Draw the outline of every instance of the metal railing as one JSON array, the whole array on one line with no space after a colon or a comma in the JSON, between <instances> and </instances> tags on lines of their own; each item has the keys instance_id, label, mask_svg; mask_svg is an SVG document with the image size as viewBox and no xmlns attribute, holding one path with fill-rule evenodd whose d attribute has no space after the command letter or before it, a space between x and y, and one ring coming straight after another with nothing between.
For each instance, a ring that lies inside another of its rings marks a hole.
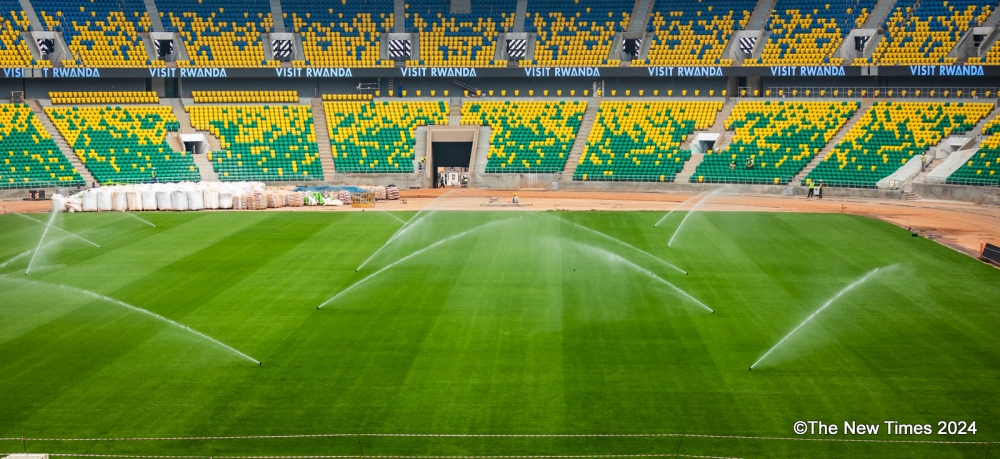
<instances>
[{"instance_id":1,"label":"metal railing","mask_svg":"<svg viewBox=\"0 0 1000 459\"><path fill-rule=\"evenodd\" d=\"M1000 88L996 87L775 87L764 89L758 89L746 87L739 87L735 97L744 98L784 98L788 97L799 98L878 98L891 99L995 99L1000 98Z\"/></svg>"}]
</instances>

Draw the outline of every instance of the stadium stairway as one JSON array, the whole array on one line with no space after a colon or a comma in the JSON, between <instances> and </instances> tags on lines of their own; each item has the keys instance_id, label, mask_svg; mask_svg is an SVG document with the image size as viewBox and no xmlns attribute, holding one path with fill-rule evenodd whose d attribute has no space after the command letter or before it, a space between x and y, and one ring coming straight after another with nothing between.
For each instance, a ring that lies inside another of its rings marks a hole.
<instances>
[{"instance_id":1,"label":"stadium stairway","mask_svg":"<svg viewBox=\"0 0 1000 459\"><path fill-rule=\"evenodd\" d=\"M704 159L705 155L701 153L696 153L692 152L690 159L686 162L681 170L676 175L674 179L674 183L689 183L691 178L695 173L697 168Z\"/></svg>"},{"instance_id":2,"label":"stadium stairway","mask_svg":"<svg viewBox=\"0 0 1000 459\"><path fill-rule=\"evenodd\" d=\"M38 100L29 100L28 103L35 115L40 121L62 153L69 161L88 185L96 182L96 180L89 170L84 165L57 128L56 128Z\"/></svg>"},{"instance_id":3,"label":"stadium stairway","mask_svg":"<svg viewBox=\"0 0 1000 459\"><path fill-rule=\"evenodd\" d=\"M272 14L272 18L274 18L273 33L286 33L285 22L283 18L282 8L279 0L270 0L270 6ZM265 46L265 49L269 49L269 46Z\"/></svg>"},{"instance_id":4,"label":"stadium stairway","mask_svg":"<svg viewBox=\"0 0 1000 459\"><path fill-rule=\"evenodd\" d=\"M406 33L406 4L405 0L395 0L394 3L393 17L394 21L393 30L394 33ZM412 50L416 53L419 48L415 45Z\"/></svg>"},{"instance_id":5,"label":"stadium stairway","mask_svg":"<svg viewBox=\"0 0 1000 459\"><path fill-rule=\"evenodd\" d=\"M891 12L896 4L896 0L878 0L875 6L864 23L861 28L871 29L872 28L879 28Z\"/></svg>"},{"instance_id":6,"label":"stadium stairway","mask_svg":"<svg viewBox=\"0 0 1000 459\"><path fill-rule=\"evenodd\" d=\"M649 17L649 12L653 3L653 0L636 0L633 10L630 17L628 26L626 30L630 33L641 33L645 32Z\"/></svg>"},{"instance_id":7,"label":"stadium stairway","mask_svg":"<svg viewBox=\"0 0 1000 459\"><path fill-rule=\"evenodd\" d=\"M214 169L206 154L197 154L191 156L195 164L199 169L200 179L203 182L219 182L219 175L214 170Z\"/></svg>"},{"instance_id":8,"label":"stadium stairway","mask_svg":"<svg viewBox=\"0 0 1000 459\"><path fill-rule=\"evenodd\" d=\"M727 132L725 128L725 122L730 116L733 109L738 102L738 98L730 98L724 104L722 109L716 116L715 122L709 129L692 133L679 147L679 149L690 149L695 137L699 133L717 133L721 135L712 149L716 151L720 151L726 147L731 139L731 133Z\"/></svg>"},{"instance_id":9,"label":"stadium stairway","mask_svg":"<svg viewBox=\"0 0 1000 459\"><path fill-rule=\"evenodd\" d=\"M321 97L314 97L311 102L311 106L317 145L320 154L320 158L324 180L332 181L336 173L336 169L333 161L332 152L324 105Z\"/></svg>"},{"instance_id":10,"label":"stadium stairway","mask_svg":"<svg viewBox=\"0 0 1000 459\"><path fill-rule=\"evenodd\" d=\"M219 139L207 131L198 131L192 125L188 114L185 110L181 99L161 99L161 105L170 105L173 113L179 122L179 128L178 133L183 134L195 134L193 133L203 134L208 144L211 151L218 151L222 150L221 143ZM182 151L182 147L177 149Z\"/></svg>"},{"instance_id":11,"label":"stadium stairway","mask_svg":"<svg viewBox=\"0 0 1000 459\"><path fill-rule=\"evenodd\" d=\"M593 98L585 99L588 105L581 122L577 135L571 148L570 155L567 159L565 166L559 181L563 181L564 176L567 181L571 181L574 173L586 144L591 130L596 120L599 107L599 101Z\"/></svg>"},{"instance_id":12,"label":"stadium stairway","mask_svg":"<svg viewBox=\"0 0 1000 459\"><path fill-rule=\"evenodd\" d=\"M744 30L763 30L776 4L776 0L758 0L757 4Z\"/></svg>"},{"instance_id":13,"label":"stadium stairway","mask_svg":"<svg viewBox=\"0 0 1000 459\"><path fill-rule=\"evenodd\" d=\"M153 32L164 32L165 30L160 16L154 0L143 0L150 20Z\"/></svg>"},{"instance_id":14,"label":"stadium stairway","mask_svg":"<svg viewBox=\"0 0 1000 459\"><path fill-rule=\"evenodd\" d=\"M519 33L523 33L527 12L527 0L518 0L515 11L515 18L514 23L512 27L512 32Z\"/></svg>"},{"instance_id":15,"label":"stadium stairway","mask_svg":"<svg viewBox=\"0 0 1000 459\"><path fill-rule=\"evenodd\" d=\"M462 111L462 98L450 98L449 108L450 112L449 111L448 124L450 126L457 126L461 125Z\"/></svg>"},{"instance_id":16,"label":"stadium stairway","mask_svg":"<svg viewBox=\"0 0 1000 459\"><path fill-rule=\"evenodd\" d=\"M798 185L805 185L804 179L827 155L831 153L836 145L841 142L850 130L862 117L870 108L875 101L872 99L862 99L859 108L855 111L854 115L845 122L837 133L818 154L813 157L810 161L789 183L790 186Z\"/></svg>"},{"instance_id":17,"label":"stadium stairway","mask_svg":"<svg viewBox=\"0 0 1000 459\"><path fill-rule=\"evenodd\" d=\"M30 26L37 31L42 31L47 30L42 24L29 0L19 0L22 9L28 17Z\"/></svg>"}]
</instances>

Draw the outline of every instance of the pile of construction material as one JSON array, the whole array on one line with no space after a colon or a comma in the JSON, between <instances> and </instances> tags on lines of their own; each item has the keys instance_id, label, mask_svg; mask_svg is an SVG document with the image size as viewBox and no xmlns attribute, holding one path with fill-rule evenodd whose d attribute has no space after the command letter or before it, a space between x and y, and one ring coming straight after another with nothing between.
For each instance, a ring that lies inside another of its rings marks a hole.
<instances>
[{"instance_id":1,"label":"pile of construction material","mask_svg":"<svg viewBox=\"0 0 1000 459\"><path fill-rule=\"evenodd\" d=\"M386 200L400 200L400 195L399 188L395 186L391 185L386 188Z\"/></svg>"}]
</instances>

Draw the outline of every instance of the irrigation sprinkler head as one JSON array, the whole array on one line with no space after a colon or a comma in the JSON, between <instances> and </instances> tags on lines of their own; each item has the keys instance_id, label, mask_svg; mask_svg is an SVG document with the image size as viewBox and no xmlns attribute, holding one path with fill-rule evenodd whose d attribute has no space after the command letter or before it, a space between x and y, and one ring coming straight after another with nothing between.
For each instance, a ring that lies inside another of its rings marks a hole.
<instances>
[{"instance_id":1,"label":"irrigation sprinkler head","mask_svg":"<svg viewBox=\"0 0 1000 459\"><path fill-rule=\"evenodd\" d=\"M752 366L748 368L748 371L752 371Z\"/></svg>"}]
</instances>

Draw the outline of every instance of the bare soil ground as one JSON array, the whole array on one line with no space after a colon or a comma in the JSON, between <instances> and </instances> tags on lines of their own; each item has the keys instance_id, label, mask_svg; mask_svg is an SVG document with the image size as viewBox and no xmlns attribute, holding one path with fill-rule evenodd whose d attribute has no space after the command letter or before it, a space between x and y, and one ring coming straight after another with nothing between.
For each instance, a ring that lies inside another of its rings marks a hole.
<instances>
[{"instance_id":1,"label":"bare soil ground","mask_svg":"<svg viewBox=\"0 0 1000 459\"><path fill-rule=\"evenodd\" d=\"M817 213L844 213L880 219L913 231L968 255L978 256L982 244L987 241L1000 246L1000 207L985 206L951 201L893 201L873 199L841 198L808 199L800 197L720 194L698 197L688 194L543 191L517 191L521 206L509 205L515 192L506 191L467 189L422 189L401 191L401 201L382 201L374 208L363 209L350 207L305 207L272 209L276 211L412 211L427 210L503 211L508 212L561 210L584 211L654 211L689 210L704 198L698 209L704 211L812 212ZM49 201L19 201L0 201L2 212L44 212L52 207ZM492 205L490 197L496 200Z\"/></svg>"}]
</instances>

